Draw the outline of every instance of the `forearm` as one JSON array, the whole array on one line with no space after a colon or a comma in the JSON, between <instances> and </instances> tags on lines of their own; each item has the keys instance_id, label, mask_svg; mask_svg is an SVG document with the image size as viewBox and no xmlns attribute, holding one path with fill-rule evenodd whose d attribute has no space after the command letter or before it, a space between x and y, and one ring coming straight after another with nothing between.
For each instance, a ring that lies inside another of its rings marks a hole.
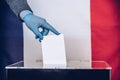
<instances>
[{"instance_id":1,"label":"forearm","mask_svg":"<svg viewBox=\"0 0 120 80\"><path fill-rule=\"evenodd\" d=\"M12 10L16 15L17 16L19 17L20 12L24 10L30 10L31 12L31 10L28 4L27 5L27 0L6 0L6 1Z\"/></svg>"}]
</instances>

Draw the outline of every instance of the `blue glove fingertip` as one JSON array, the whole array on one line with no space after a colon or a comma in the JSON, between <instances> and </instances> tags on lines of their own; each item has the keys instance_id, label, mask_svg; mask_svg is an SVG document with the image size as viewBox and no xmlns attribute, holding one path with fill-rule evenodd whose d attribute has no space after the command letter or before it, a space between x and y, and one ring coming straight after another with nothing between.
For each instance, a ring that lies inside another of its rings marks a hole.
<instances>
[{"instance_id":1,"label":"blue glove fingertip","mask_svg":"<svg viewBox=\"0 0 120 80\"><path fill-rule=\"evenodd\" d=\"M40 37L36 36L35 35L35 39L38 39Z\"/></svg>"},{"instance_id":2,"label":"blue glove fingertip","mask_svg":"<svg viewBox=\"0 0 120 80\"><path fill-rule=\"evenodd\" d=\"M60 35L62 33L57 32L59 33L56 33L56 35Z\"/></svg>"},{"instance_id":3,"label":"blue glove fingertip","mask_svg":"<svg viewBox=\"0 0 120 80\"><path fill-rule=\"evenodd\" d=\"M39 38L39 42L43 42L40 40Z\"/></svg>"}]
</instances>

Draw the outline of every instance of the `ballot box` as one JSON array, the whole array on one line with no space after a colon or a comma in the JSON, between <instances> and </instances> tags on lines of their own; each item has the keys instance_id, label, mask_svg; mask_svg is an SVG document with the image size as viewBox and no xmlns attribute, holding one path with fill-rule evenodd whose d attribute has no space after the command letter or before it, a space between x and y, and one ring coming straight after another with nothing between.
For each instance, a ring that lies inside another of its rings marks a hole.
<instances>
[{"instance_id":1,"label":"ballot box","mask_svg":"<svg viewBox=\"0 0 120 80\"><path fill-rule=\"evenodd\" d=\"M42 61L41 63L41 67L31 68L33 67L23 67L24 62L23 61L19 61L21 62L18 62L14 64L10 65L6 67L6 74L7 80L111 80L111 68L106 62L102 61L92 61L92 68L87 69L81 68L79 66L79 62L81 61L68 61L68 64L66 68L43 68L42 65Z\"/></svg>"}]
</instances>

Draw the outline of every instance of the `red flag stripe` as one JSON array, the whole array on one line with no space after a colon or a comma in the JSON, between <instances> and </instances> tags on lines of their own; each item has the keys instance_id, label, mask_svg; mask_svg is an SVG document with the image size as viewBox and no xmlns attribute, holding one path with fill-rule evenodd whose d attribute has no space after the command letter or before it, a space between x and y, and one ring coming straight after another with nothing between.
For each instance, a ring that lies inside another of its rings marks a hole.
<instances>
[{"instance_id":1,"label":"red flag stripe","mask_svg":"<svg viewBox=\"0 0 120 80\"><path fill-rule=\"evenodd\" d=\"M91 25L92 41L92 59L95 60L103 60L108 62L112 67L112 80L120 80L119 73L120 75L120 49L119 51L120 47L120 15L119 13L120 9L119 7L120 1L118 5L118 0L91 0Z\"/></svg>"}]
</instances>

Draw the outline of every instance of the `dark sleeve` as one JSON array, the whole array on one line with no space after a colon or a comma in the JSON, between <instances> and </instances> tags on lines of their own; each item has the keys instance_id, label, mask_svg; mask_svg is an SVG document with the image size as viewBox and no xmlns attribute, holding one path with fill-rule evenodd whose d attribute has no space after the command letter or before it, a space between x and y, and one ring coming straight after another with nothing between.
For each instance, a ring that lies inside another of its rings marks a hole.
<instances>
[{"instance_id":1,"label":"dark sleeve","mask_svg":"<svg viewBox=\"0 0 120 80\"><path fill-rule=\"evenodd\" d=\"M19 17L20 12L24 10L28 10L32 11L27 3L27 0L6 0L6 1L12 10L16 15L17 16Z\"/></svg>"}]
</instances>

